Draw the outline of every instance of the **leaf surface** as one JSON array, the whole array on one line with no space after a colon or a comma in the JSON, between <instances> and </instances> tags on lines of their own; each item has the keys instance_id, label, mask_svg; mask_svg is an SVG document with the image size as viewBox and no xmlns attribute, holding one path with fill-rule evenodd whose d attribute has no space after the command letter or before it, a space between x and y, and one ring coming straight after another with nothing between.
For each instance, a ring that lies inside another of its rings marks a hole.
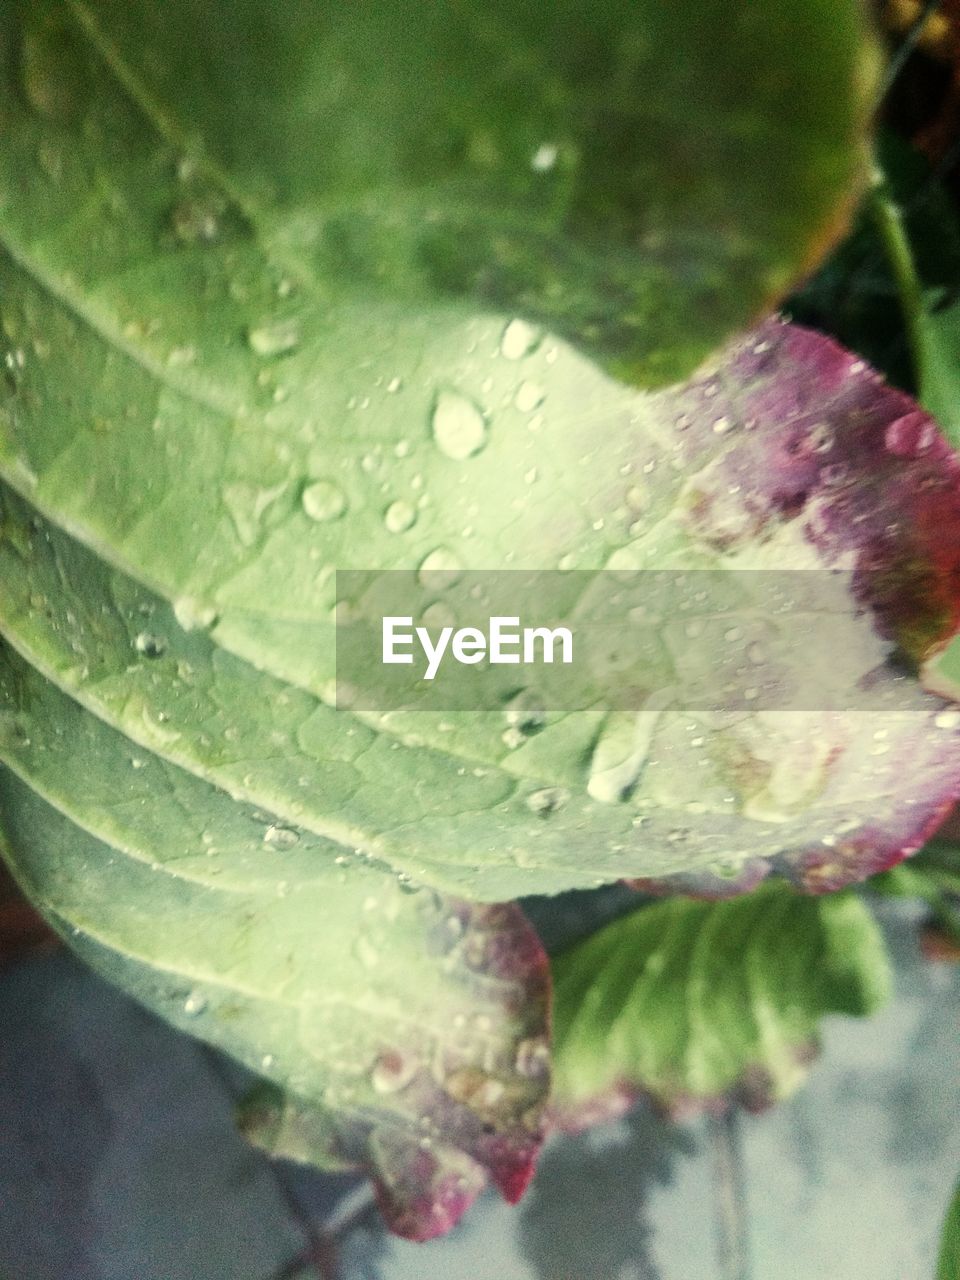
<instances>
[{"instance_id":1,"label":"leaf surface","mask_svg":"<svg viewBox=\"0 0 960 1280\"><path fill-rule=\"evenodd\" d=\"M19 881L47 918L92 965L175 1025L226 1050L288 1091L313 1116L312 1162L369 1173L391 1229L420 1240L448 1230L490 1177L510 1201L519 1198L531 1174L542 1135L541 1111L548 1084L546 959L535 933L515 905L481 907L412 888L365 865L343 868L302 831L236 802L199 779L150 755L132 754L129 741L78 708L5 648L0 679L2 826L6 856ZM118 790L119 777L136 779Z\"/></svg>"},{"instance_id":2,"label":"leaf surface","mask_svg":"<svg viewBox=\"0 0 960 1280\"><path fill-rule=\"evenodd\" d=\"M781 886L766 886L733 902L707 903L676 899L644 907L616 921L552 960L554 978L555 1084L553 1108L561 1124L572 1128L644 1093L669 1111L681 1112L733 1097L756 1109L787 1097L801 1082L817 1046L820 1018L829 1013L864 1015L874 1011L888 995L892 977L883 940L865 904L847 893L806 899Z\"/></svg>"}]
</instances>

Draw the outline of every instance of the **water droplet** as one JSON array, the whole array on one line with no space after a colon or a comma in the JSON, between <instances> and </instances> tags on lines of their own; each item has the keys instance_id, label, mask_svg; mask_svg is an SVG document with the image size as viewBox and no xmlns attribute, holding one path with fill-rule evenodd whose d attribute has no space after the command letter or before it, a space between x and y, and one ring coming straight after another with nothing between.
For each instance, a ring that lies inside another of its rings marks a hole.
<instances>
[{"instance_id":1,"label":"water droplet","mask_svg":"<svg viewBox=\"0 0 960 1280\"><path fill-rule=\"evenodd\" d=\"M144 656L152 659L162 657L167 647L167 641L162 637L146 632L139 632L135 638L134 642L136 650Z\"/></svg>"},{"instance_id":2,"label":"water droplet","mask_svg":"<svg viewBox=\"0 0 960 1280\"><path fill-rule=\"evenodd\" d=\"M912 456L923 452L930 447L935 437L935 430L926 415L920 412L912 412L897 419L887 426L884 438L886 449L897 456Z\"/></svg>"},{"instance_id":3,"label":"water droplet","mask_svg":"<svg viewBox=\"0 0 960 1280\"><path fill-rule=\"evenodd\" d=\"M520 412L531 412L543 402L546 393L544 387L539 383L529 380L525 380L519 386L514 398L514 405Z\"/></svg>"},{"instance_id":4,"label":"water droplet","mask_svg":"<svg viewBox=\"0 0 960 1280\"><path fill-rule=\"evenodd\" d=\"M530 161L531 169L535 172L541 173L548 172L556 165L559 155L559 151L556 144L544 142L540 145L534 153Z\"/></svg>"},{"instance_id":5,"label":"water droplet","mask_svg":"<svg viewBox=\"0 0 960 1280\"><path fill-rule=\"evenodd\" d=\"M387 530L392 533L401 533L407 531L415 524L417 517L416 509L408 502L398 499L389 505L384 515L384 523Z\"/></svg>"},{"instance_id":6,"label":"water droplet","mask_svg":"<svg viewBox=\"0 0 960 1280\"><path fill-rule=\"evenodd\" d=\"M602 803L615 803L624 799L637 782L645 766L657 725L664 711L672 702L674 694L670 688L664 688L656 691L647 698L642 709L636 712L618 711L608 715L594 748L589 767L587 791L591 798Z\"/></svg>"},{"instance_id":7,"label":"water droplet","mask_svg":"<svg viewBox=\"0 0 960 1280\"><path fill-rule=\"evenodd\" d=\"M169 216L169 225L175 239L183 245L211 244L221 237L222 220L227 208L227 202L219 192L208 191L183 197L172 206Z\"/></svg>"},{"instance_id":8,"label":"water droplet","mask_svg":"<svg viewBox=\"0 0 960 1280\"><path fill-rule=\"evenodd\" d=\"M537 790L527 795L525 799L525 803L528 809L539 816L545 817L559 809L567 801L569 793L561 788L551 787Z\"/></svg>"},{"instance_id":9,"label":"water droplet","mask_svg":"<svg viewBox=\"0 0 960 1280\"><path fill-rule=\"evenodd\" d=\"M403 385L400 377L395 376L388 382L386 389L388 393L393 394L397 393Z\"/></svg>"},{"instance_id":10,"label":"water droplet","mask_svg":"<svg viewBox=\"0 0 960 1280\"><path fill-rule=\"evenodd\" d=\"M806 436L806 444L809 451L818 454L830 451L834 443L834 433L831 427L826 423L820 422L811 427Z\"/></svg>"},{"instance_id":11,"label":"water droplet","mask_svg":"<svg viewBox=\"0 0 960 1280\"><path fill-rule=\"evenodd\" d=\"M346 509L347 504L345 496L340 488L330 480L316 480L307 485L303 491L301 501L304 512L309 519L319 522L331 521L340 518Z\"/></svg>"},{"instance_id":12,"label":"water droplet","mask_svg":"<svg viewBox=\"0 0 960 1280\"><path fill-rule=\"evenodd\" d=\"M371 1083L375 1091L381 1094L389 1094L398 1092L407 1086L417 1074L419 1063L415 1056L395 1050L380 1054L371 1072Z\"/></svg>"},{"instance_id":13,"label":"water droplet","mask_svg":"<svg viewBox=\"0 0 960 1280\"><path fill-rule=\"evenodd\" d=\"M258 355L264 358L271 358L294 351L301 341L299 325L290 319L265 323L249 329L247 336L250 347Z\"/></svg>"},{"instance_id":14,"label":"water droplet","mask_svg":"<svg viewBox=\"0 0 960 1280\"><path fill-rule=\"evenodd\" d=\"M508 725L518 727L526 736L542 729L546 721L546 710L541 697L534 690L521 690L505 704L504 713Z\"/></svg>"},{"instance_id":15,"label":"water droplet","mask_svg":"<svg viewBox=\"0 0 960 1280\"><path fill-rule=\"evenodd\" d=\"M207 630L216 622L217 614L215 609L192 597L180 597L173 602L173 613L178 624L184 631Z\"/></svg>"},{"instance_id":16,"label":"water droplet","mask_svg":"<svg viewBox=\"0 0 960 1280\"><path fill-rule=\"evenodd\" d=\"M433 630L441 630L447 626L456 627L456 615L449 605L441 601L436 601L427 606L422 615L422 624Z\"/></svg>"},{"instance_id":17,"label":"water droplet","mask_svg":"<svg viewBox=\"0 0 960 1280\"><path fill-rule=\"evenodd\" d=\"M435 441L442 452L452 460L463 461L482 449L486 441L487 425L481 410L464 396L455 392L443 391L438 395L433 411L432 428Z\"/></svg>"},{"instance_id":18,"label":"water droplet","mask_svg":"<svg viewBox=\"0 0 960 1280\"><path fill-rule=\"evenodd\" d=\"M418 580L421 586L428 590L444 590L455 584L463 574L462 566L456 556L448 549L441 547L428 554L422 562L418 571Z\"/></svg>"},{"instance_id":19,"label":"water droplet","mask_svg":"<svg viewBox=\"0 0 960 1280\"><path fill-rule=\"evenodd\" d=\"M288 827L278 824L271 824L266 829L263 836L263 843L278 849L289 849L299 844L300 836L296 831Z\"/></svg>"},{"instance_id":20,"label":"water droplet","mask_svg":"<svg viewBox=\"0 0 960 1280\"><path fill-rule=\"evenodd\" d=\"M954 709L948 709L940 712L934 717L934 724L937 728L946 729L952 729L960 726L960 710Z\"/></svg>"},{"instance_id":21,"label":"water droplet","mask_svg":"<svg viewBox=\"0 0 960 1280\"><path fill-rule=\"evenodd\" d=\"M183 1008L185 1014L190 1017L195 1017L200 1015L207 1009L207 1000L205 996L198 991L193 991L187 997L184 1003Z\"/></svg>"},{"instance_id":22,"label":"water droplet","mask_svg":"<svg viewBox=\"0 0 960 1280\"><path fill-rule=\"evenodd\" d=\"M727 433L733 425L729 417L723 416L718 418L713 422L712 427L713 432L718 435Z\"/></svg>"},{"instance_id":23,"label":"water droplet","mask_svg":"<svg viewBox=\"0 0 960 1280\"><path fill-rule=\"evenodd\" d=\"M542 1077L546 1075L549 1068L550 1052L547 1040L543 1037L538 1036L529 1038L521 1041L517 1048L515 1063L516 1071L522 1076L531 1079Z\"/></svg>"},{"instance_id":24,"label":"water droplet","mask_svg":"<svg viewBox=\"0 0 960 1280\"><path fill-rule=\"evenodd\" d=\"M514 319L507 324L502 334L500 346L500 353L508 360L520 360L535 349L541 338L541 331L520 319Z\"/></svg>"},{"instance_id":25,"label":"water droplet","mask_svg":"<svg viewBox=\"0 0 960 1280\"><path fill-rule=\"evenodd\" d=\"M518 727L510 727L501 733L501 739L506 747L510 750L514 750L521 746L526 740L526 736Z\"/></svg>"}]
</instances>

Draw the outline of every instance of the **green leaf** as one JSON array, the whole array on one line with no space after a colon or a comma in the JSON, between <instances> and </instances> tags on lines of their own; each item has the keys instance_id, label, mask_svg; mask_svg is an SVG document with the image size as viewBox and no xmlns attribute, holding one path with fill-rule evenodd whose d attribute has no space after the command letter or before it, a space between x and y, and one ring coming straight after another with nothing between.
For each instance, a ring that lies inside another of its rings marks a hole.
<instances>
[{"instance_id":1,"label":"green leaf","mask_svg":"<svg viewBox=\"0 0 960 1280\"><path fill-rule=\"evenodd\" d=\"M516 1199L529 1178L541 1136L540 1115L548 1081L546 960L534 933L516 906L480 907L420 890L361 864L346 868L307 832L243 805L179 768L131 749L131 743L62 695L6 648L0 657L0 731L7 767L0 768L0 806L6 857L25 891L83 958L173 1024L218 1046L280 1085L316 1118L312 1161L370 1173L389 1224L400 1233L421 1239L448 1229L490 1176L509 1199Z\"/></svg>"},{"instance_id":2,"label":"green leaf","mask_svg":"<svg viewBox=\"0 0 960 1280\"><path fill-rule=\"evenodd\" d=\"M346 3L262 6L249 0L231 6L229 18L184 0L156 7L142 0L6 0L5 190L7 243L22 267L71 303L85 297L83 312L121 351L160 360L189 341L198 366L172 380L202 385L220 405L242 398L250 376L234 386L246 332L257 355L286 355L298 345L295 332L334 333L339 302L353 296L417 303L456 298L540 320L631 378L666 382L690 371L719 341L777 300L841 224L864 167L862 146L877 60L859 5L849 0L781 0L745 11L718 0L671 6L622 0L543 7L535 3L421 4L416 15L395 0L367 9ZM171 305L202 258L211 288L202 308ZM283 315L264 275L272 266L285 273L301 295Z\"/></svg>"},{"instance_id":3,"label":"green leaf","mask_svg":"<svg viewBox=\"0 0 960 1280\"><path fill-rule=\"evenodd\" d=\"M554 1109L567 1125L602 1110L605 1101L645 1093L667 1108L678 1111L732 1094L755 1106L786 1098L802 1081L817 1041L820 1018L829 1013L864 1015L874 1011L888 995L891 978L884 942L864 903L847 893L816 899L799 897L782 886L767 886L736 901L715 903L671 899L630 913L554 959Z\"/></svg>"},{"instance_id":4,"label":"green leaf","mask_svg":"<svg viewBox=\"0 0 960 1280\"><path fill-rule=\"evenodd\" d=\"M465 717L448 732L434 720L363 719L330 708L336 568L416 568L434 556L487 566L582 567L673 562L715 567L749 501L716 503L717 528L691 527L690 503L724 473L729 441L710 432L715 421L796 423L797 412L760 403L803 342L763 336L776 377L750 365L749 342L703 380L663 397L630 393L531 322L544 320L611 367L644 365L659 376L686 368L796 271L854 191L862 160L864 74L873 56L858 4L792 0L736 14L721 5L564 8L546 22L534 6L454 7L409 24L404 7L233 6L229 24L196 22L195 5L64 4L7 4L0 186L7 254L0 262L9 358L0 422L0 476L32 505L10 518L18 529L44 511L60 530L10 573L3 632L54 681L127 735L240 797L443 888L488 899L697 867L728 876L791 847L807 872L806 848L834 839L865 779L849 777L813 826L796 812L828 782L817 760L807 761L785 825L755 790L771 762L740 741L713 744L710 785L684 790L690 759L635 794L659 811L641 843L638 807L597 803L583 762L606 758L605 708L558 718L519 750L504 741L500 715ZM913 818L888 794L879 809L910 827L863 848L852 834L813 876L821 888L896 856L912 834ZM137 648L140 610L162 631L167 655L155 661ZM780 477L764 478L759 525L777 523ZM709 792L702 840L684 843L685 813ZM805 535L794 525L770 563L790 563ZM444 245L483 257L484 273L451 262ZM472 433L467 457L448 434L451 415ZM927 704L907 698L907 717L924 732ZM929 783L939 794L953 758L943 754ZM622 272L652 300L622 296ZM676 432L687 416L698 426L686 447ZM551 168L539 149L553 137L559 152ZM762 823L729 814L729 796ZM864 727L845 763L863 760ZM898 771L869 782L887 794Z\"/></svg>"},{"instance_id":5,"label":"green leaf","mask_svg":"<svg viewBox=\"0 0 960 1280\"><path fill-rule=\"evenodd\" d=\"M955 447L960 445L960 302L944 308L926 310L920 319L922 339L919 355L920 371L920 399L941 425L947 437Z\"/></svg>"},{"instance_id":6,"label":"green leaf","mask_svg":"<svg viewBox=\"0 0 960 1280\"><path fill-rule=\"evenodd\" d=\"M944 1224L943 1237L936 1280L956 1280L960 1273L960 1183L958 1185Z\"/></svg>"}]
</instances>

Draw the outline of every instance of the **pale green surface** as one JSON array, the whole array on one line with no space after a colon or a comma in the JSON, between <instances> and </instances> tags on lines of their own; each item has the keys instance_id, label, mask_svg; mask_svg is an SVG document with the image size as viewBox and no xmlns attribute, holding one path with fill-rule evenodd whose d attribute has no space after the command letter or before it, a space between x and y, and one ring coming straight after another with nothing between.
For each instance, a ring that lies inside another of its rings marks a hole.
<instances>
[{"instance_id":1,"label":"pale green surface","mask_svg":"<svg viewBox=\"0 0 960 1280\"><path fill-rule=\"evenodd\" d=\"M421 1136L434 1096L466 1069L500 1080L503 1102L484 1116L508 1129L541 1099L545 1083L516 1073L518 1046L542 1031L542 1011L519 982L485 972L484 947L498 940L501 924L362 865L342 866L308 833L278 824L187 773L135 748L59 694L31 669L4 652L2 757L13 766L0 772L5 854L22 885L47 917L96 968L174 1024L233 1053L239 1060L321 1107L340 1127L382 1125ZM380 1063L403 1064L395 1085ZM24 707L30 708L29 733L24 733Z\"/></svg>"},{"instance_id":2,"label":"pale green surface","mask_svg":"<svg viewBox=\"0 0 960 1280\"><path fill-rule=\"evenodd\" d=\"M23 34L15 35L18 6L7 0L8 60L0 198L8 257L3 261L4 325L14 353L1 471L42 507L169 597L217 609L217 639L277 673L317 688L330 673L329 615L333 566L415 566L438 549L483 567L509 562L515 548L544 568L569 555L588 568L602 563L624 534L595 530L624 457L656 444L657 418L627 440L624 419L639 403L552 339L501 342L514 307L496 316L419 280L409 237L451 235L458 207L485 232L455 237L456 251L537 255L535 246L508 247L540 216L550 243L594 243L604 261L627 253L628 273L652 298L626 328L671 363L692 342L699 358L761 311L771 271L786 285L857 182L867 49L853 0L785 0L747 12L718 3L681 6L598 4L590 24L580 6L564 5L545 23L537 5L491 5L487 11L423 4L414 24L403 7L233 5L228 16L202 22L203 6L178 0L156 21L148 4L32 4ZM557 294L533 272L514 292L562 314L592 291L616 323L625 302L616 289L596 288L584 251L546 250L552 269L581 272ZM480 419L487 446L466 457L434 442L436 414L449 399ZM570 135L571 160L547 177L527 161L545 138ZM407 532L392 533L383 518L396 500L413 505L419 518ZM537 398L546 399L550 438L528 434ZM337 486L345 505L316 502L317 484ZM715 292L727 319L712 321L702 291ZM697 362L681 355L677 374Z\"/></svg>"},{"instance_id":3,"label":"pale green surface","mask_svg":"<svg viewBox=\"0 0 960 1280\"><path fill-rule=\"evenodd\" d=\"M618 804L622 746L602 707L557 719L516 749L505 744L500 716L359 718L332 709L334 568L454 563L606 566L622 551L633 564L715 562L676 519L686 482L724 452L721 437L672 468L677 401L626 390L599 366L663 377L684 372L794 277L858 185L872 46L854 0L781 0L761 8L598 4L592 17L565 3L546 22L537 5L422 6L415 24L401 5L233 5L227 14L180 0L156 14L149 4L4 1L0 135L0 318L10 348L0 413L0 476L88 549L29 532L31 514L9 501L2 630L30 663L131 740L257 806L444 889L490 900L700 866L721 870L831 833L848 808L845 795L812 826L791 821L823 780L809 760L787 801L744 793L726 759L752 753L749 742L698 754L667 716L650 742L679 760L637 790L657 811L639 840L637 807ZM778 735L787 774L808 727ZM887 786L867 759L849 794ZM686 811L704 802L709 818L687 842ZM597 358L592 362L529 321L541 320ZM156 660L137 650L138 639L167 645ZM731 793L752 820L730 814Z\"/></svg>"}]
</instances>

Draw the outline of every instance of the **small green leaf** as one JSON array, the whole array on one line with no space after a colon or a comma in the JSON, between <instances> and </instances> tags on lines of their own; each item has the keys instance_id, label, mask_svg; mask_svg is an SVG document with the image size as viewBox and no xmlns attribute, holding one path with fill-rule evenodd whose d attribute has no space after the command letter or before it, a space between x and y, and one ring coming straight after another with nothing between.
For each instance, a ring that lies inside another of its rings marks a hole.
<instances>
[{"instance_id":1,"label":"small green leaf","mask_svg":"<svg viewBox=\"0 0 960 1280\"><path fill-rule=\"evenodd\" d=\"M920 321L922 340L919 354L920 380L919 394L921 401L941 425L946 436L955 447L960 446L960 302L942 309L925 311Z\"/></svg>"},{"instance_id":2,"label":"small green leaf","mask_svg":"<svg viewBox=\"0 0 960 1280\"><path fill-rule=\"evenodd\" d=\"M555 1109L568 1124L593 1110L606 1095L647 1093L667 1108L680 1109L734 1093L756 1105L787 1097L803 1079L824 1014L864 1015L876 1009L889 994L890 970L882 937L863 902L845 892L820 899L801 898L783 886L770 886L737 900L717 903L670 899L632 912L554 959Z\"/></svg>"}]
</instances>

